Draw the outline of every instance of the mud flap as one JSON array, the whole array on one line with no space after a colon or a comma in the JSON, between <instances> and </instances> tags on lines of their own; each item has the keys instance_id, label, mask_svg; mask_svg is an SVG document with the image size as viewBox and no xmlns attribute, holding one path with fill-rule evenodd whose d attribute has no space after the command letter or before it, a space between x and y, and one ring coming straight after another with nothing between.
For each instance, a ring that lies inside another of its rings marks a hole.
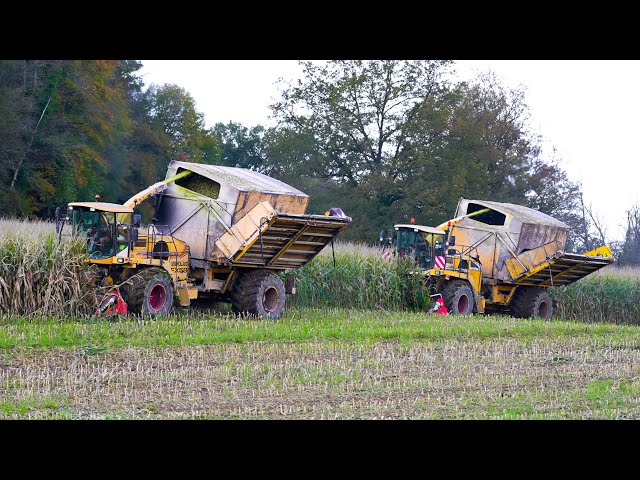
<instances>
[{"instance_id":1,"label":"mud flap","mask_svg":"<svg viewBox=\"0 0 640 480\"><path fill-rule=\"evenodd\" d=\"M286 276L285 274L285 292L288 294L296 294L295 280L295 276L291 274L287 274Z\"/></svg>"},{"instance_id":2,"label":"mud flap","mask_svg":"<svg viewBox=\"0 0 640 480\"><path fill-rule=\"evenodd\" d=\"M176 288L178 295L178 300L181 306L188 307L190 304L191 299L197 298L197 291L194 289L189 289L188 287L180 286ZM190 290L194 290L192 291L195 292L190 294Z\"/></svg>"}]
</instances>

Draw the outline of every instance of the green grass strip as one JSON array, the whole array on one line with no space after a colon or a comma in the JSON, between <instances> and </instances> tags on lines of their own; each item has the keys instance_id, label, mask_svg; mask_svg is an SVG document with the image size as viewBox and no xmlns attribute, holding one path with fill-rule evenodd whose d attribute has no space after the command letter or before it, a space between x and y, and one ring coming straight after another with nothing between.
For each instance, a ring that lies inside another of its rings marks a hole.
<instances>
[{"instance_id":1,"label":"green grass strip","mask_svg":"<svg viewBox=\"0 0 640 480\"><path fill-rule=\"evenodd\" d=\"M304 309L291 309L278 320L238 318L229 315L171 316L153 320L127 317L120 320L87 321L67 319L63 321L50 318L27 318L12 316L0 316L0 348L7 349L18 347L39 348L63 347L88 349L85 353L95 354L112 347L142 347L254 342L302 342L318 340L330 340L354 342L373 342L381 340L397 340L402 341L455 339L488 340L506 337L516 337L522 340L542 338L559 338L569 336L606 336L624 341L638 340L639 327L599 323L590 324L581 322L526 320L500 316L473 315L469 317L443 316L411 312Z\"/></svg>"}]
</instances>

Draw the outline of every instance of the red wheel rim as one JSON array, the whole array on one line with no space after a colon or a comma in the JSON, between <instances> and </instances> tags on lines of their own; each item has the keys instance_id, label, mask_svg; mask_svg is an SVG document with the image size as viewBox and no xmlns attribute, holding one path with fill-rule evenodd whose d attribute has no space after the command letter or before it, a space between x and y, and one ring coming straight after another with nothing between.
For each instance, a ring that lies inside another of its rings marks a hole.
<instances>
[{"instance_id":1,"label":"red wheel rim","mask_svg":"<svg viewBox=\"0 0 640 480\"><path fill-rule=\"evenodd\" d=\"M538 313L541 318L547 318L547 317L549 313L549 306L546 301L542 301L544 302L541 302L538 309Z\"/></svg>"},{"instance_id":2,"label":"red wheel rim","mask_svg":"<svg viewBox=\"0 0 640 480\"><path fill-rule=\"evenodd\" d=\"M165 305L166 299L166 290L163 285L157 283L152 289L150 293L149 302L150 305L153 310L156 311L160 310Z\"/></svg>"},{"instance_id":3,"label":"red wheel rim","mask_svg":"<svg viewBox=\"0 0 640 480\"><path fill-rule=\"evenodd\" d=\"M263 306L265 310L269 313L273 312L277 309L278 303L278 293L277 289L273 287L270 287L265 290L263 297Z\"/></svg>"},{"instance_id":4,"label":"red wheel rim","mask_svg":"<svg viewBox=\"0 0 640 480\"><path fill-rule=\"evenodd\" d=\"M469 298L465 295L461 295L459 298L457 308L458 306L458 312L466 312L469 305Z\"/></svg>"}]
</instances>

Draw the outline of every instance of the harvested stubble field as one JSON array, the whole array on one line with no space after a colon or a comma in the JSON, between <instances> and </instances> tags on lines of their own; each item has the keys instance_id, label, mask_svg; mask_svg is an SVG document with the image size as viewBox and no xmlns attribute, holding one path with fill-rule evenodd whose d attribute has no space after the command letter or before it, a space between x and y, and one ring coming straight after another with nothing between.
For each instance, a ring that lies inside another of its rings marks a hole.
<instances>
[{"instance_id":1,"label":"harvested stubble field","mask_svg":"<svg viewBox=\"0 0 640 480\"><path fill-rule=\"evenodd\" d=\"M507 317L438 317L420 313L300 309L291 311L275 322L206 314L156 320L123 320L116 322L28 320L4 317L0 323L0 418L123 419L610 419L638 418L640 403L640 340L636 326L515 320Z\"/></svg>"},{"instance_id":2,"label":"harvested stubble field","mask_svg":"<svg viewBox=\"0 0 640 480\"><path fill-rule=\"evenodd\" d=\"M283 317L275 321L231 317L224 306L213 310L193 310L154 320L131 317L111 320L96 319L78 309L84 299L71 285L83 277L74 270L69 279L56 281L49 267L65 272L54 260L59 253L47 246L46 225L21 258L15 253L35 230L31 226L13 223L11 233L0 229L0 249L5 285L21 285L19 302L6 287L0 299L0 419L9 419L585 419L640 419L640 340L637 314L623 309L624 318L585 316L584 321L536 321L499 316L441 317L420 312L421 292L403 281L406 265L380 262L375 250L362 246L337 245L335 271L330 247L298 274L299 295ZM608 299L592 300L591 287L600 294L637 295L638 277L636 270L609 269L584 280L596 285L562 293L573 297L572 312L589 299L599 309ZM37 296L24 289L28 271L40 290ZM40 313L24 315L26 300L34 302ZM43 310L43 291L58 299ZM615 285L618 280L627 290L605 290L603 285ZM70 247L64 255L81 260L81 255ZM403 288L411 295L397 294Z\"/></svg>"}]
</instances>

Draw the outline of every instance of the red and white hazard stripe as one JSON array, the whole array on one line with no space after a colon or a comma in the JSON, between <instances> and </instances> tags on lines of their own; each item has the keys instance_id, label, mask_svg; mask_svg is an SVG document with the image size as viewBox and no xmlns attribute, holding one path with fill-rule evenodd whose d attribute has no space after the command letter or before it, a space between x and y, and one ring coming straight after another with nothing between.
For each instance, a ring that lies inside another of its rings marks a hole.
<instances>
[{"instance_id":1,"label":"red and white hazard stripe","mask_svg":"<svg viewBox=\"0 0 640 480\"><path fill-rule=\"evenodd\" d=\"M445 266L445 256L435 256L435 267L438 268L444 268Z\"/></svg>"}]
</instances>

